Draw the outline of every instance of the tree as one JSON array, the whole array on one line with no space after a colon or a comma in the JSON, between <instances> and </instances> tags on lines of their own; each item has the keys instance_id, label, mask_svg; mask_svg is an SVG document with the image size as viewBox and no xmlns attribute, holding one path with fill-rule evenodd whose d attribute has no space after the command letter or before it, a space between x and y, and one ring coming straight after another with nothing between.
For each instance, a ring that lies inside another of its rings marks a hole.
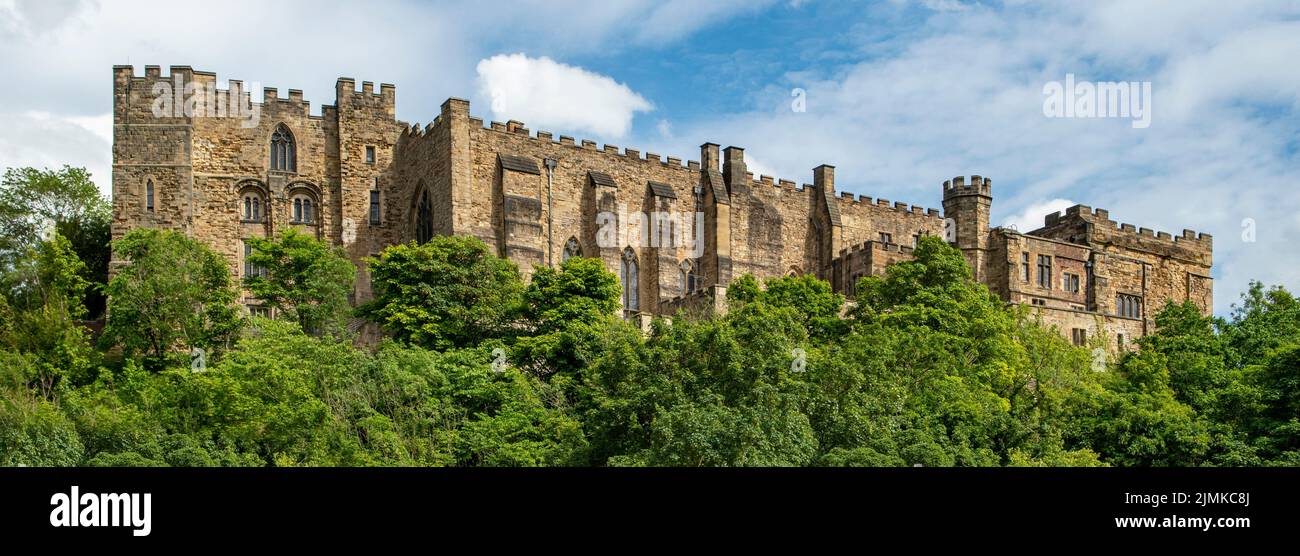
<instances>
[{"instance_id":1,"label":"tree","mask_svg":"<svg viewBox=\"0 0 1300 556\"><path fill-rule=\"evenodd\" d=\"M67 239L56 233L52 238L29 248L26 256L16 261L16 267L4 277L3 325L6 332L0 339L0 346L20 353L33 355L27 378L47 398L51 398L58 380L88 368L92 353L81 320L86 314L84 300L88 284L83 277L84 265L73 251Z\"/></svg>"},{"instance_id":2,"label":"tree","mask_svg":"<svg viewBox=\"0 0 1300 556\"><path fill-rule=\"evenodd\" d=\"M132 231L112 245L119 256L128 261L108 285L108 319L101 342L106 346L120 346L127 356L145 356L153 367L158 368L169 358L188 355L192 347L207 350L210 356L229 346L242 326L242 318L235 304L238 294L232 284L229 265L222 257L194 239L173 231L140 228Z\"/></svg>"},{"instance_id":3,"label":"tree","mask_svg":"<svg viewBox=\"0 0 1300 556\"><path fill-rule=\"evenodd\" d=\"M88 281L87 291L89 315L94 318L103 313L104 297L92 284L105 284L108 275L111 205L101 194L85 169L65 166L58 170L26 168L9 168L0 181L0 269L11 269L24 253L44 239L48 231L55 231L69 240L73 250L85 265L81 275Z\"/></svg>"},{"instance_id":4,"label":"tree","mask_svg":"<svg viewBox=\"0 0 1300 556\"><path fill-rule=\"evenodd\" d=\"M275 239L251 239L252 252L247 261L252 267L263 270L245 278L246 287L258 298L287 318L296 321L303 330L315 335L339 337L343 334L351 311L349 296L355 280L356 269L339 248L331 249L328 245L309 236L290 229Z\"/></svg>"},{"instance_id":5,"label":"tree","mask_svg":"<svg viewBox=\"0 0 1300 556\"><path fill-rule=\"evenodd\" d=\"M486 244L476 238L453 236L439 236L423 244L412 243L390 246L369 262L375 298L360 309L360 314L378 323L400 340L434 349L444 349L476 345L486 339L501 336L508 331L518 315L522 280L515 264L491 254Z\"/></svg>"}]
</instances>

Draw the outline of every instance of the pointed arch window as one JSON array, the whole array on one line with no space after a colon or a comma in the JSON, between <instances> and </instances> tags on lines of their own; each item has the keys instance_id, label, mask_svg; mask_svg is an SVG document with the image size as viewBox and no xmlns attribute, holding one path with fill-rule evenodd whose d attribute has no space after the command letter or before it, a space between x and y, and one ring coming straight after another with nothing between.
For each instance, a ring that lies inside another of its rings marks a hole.
<instances>
[{"instance_id":1,"label":"pointed arch window","mask_svg":"<svg viewBox=\"0 0 1300 556\"><path fill-rule=\"evenodd\" d=\"M270 149L270 167L273 171L296 172L296 156L294 139L292 134L284 124L280 124L275 130L271 138Z\"/></svg>"},{"instance_id":2,"label":"pointed arch window","mask_svg":"<svg viewBox=\"0 0 1300 556\"><path fill-rule=\"evenodd\" d=\"M691 293L697 290L699 286L699 278L695 263L690 260L683 260L680 265L680 274L682 293L687 294Z\"/></svg>"},{"instance_id":3,"label":"pointed arch window","mask_svg":"<svg viewBox=\"0 0 1300 556\"><path fill-rule=\"evenodd\" d=\"M562 263L567 261L572 258L577 257L582 257L581 247L575 237L570 237L566 243L562 255Z\"/></svg>"},{"instance_id":4,"label":"pointed arch window","mask_svg":"<svg viewBox=\"0 0 1300 556\"><path fill-rule=\"evenodd\" d=\"M416 207L415 232L416 238L419 243L425 243L432 239L434 227L433 224L433 214L432 203L428 189L422 189Z\"/></svg>"},{"instance_id":5,"label":"pointed arch window","mask_svg":"<svg viewBox=\"0 0 1300 556\"><path fill-rule=\"evenodd\" d=\"M623 288L623 305L625 310L634 312L639 310L638 282L638 265L636 253L629 247L623 252L620 276L621 284Z\"/></svg>"}]
</instances>

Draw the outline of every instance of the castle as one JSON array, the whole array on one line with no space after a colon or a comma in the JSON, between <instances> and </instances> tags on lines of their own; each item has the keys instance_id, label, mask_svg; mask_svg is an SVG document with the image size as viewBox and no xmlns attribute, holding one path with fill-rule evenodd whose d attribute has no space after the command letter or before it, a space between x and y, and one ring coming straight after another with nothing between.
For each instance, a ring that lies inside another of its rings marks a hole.
<instances>
[{"instance_id":1,"label":"castle","mask_svg":"<svg viewBox=\"0 0 1300 556\"><path fill-rule=\"evenodd\" d=\"M264 102L256 105L238 80L218 90L215 74L173 65L168 76L157 66L146 66L141 77L129 66L114 66L113 238L139 226L181 230L223 254L238 277L258 270L245 263L246 240L296 228L344 249L359 268L354 301L368 300L372 292L361 261L392 244L451 234L477 237L529 274L533 265L557 265L570 256L598 257L621 278L625 316L667 315L687 307L722 304L727 284L740 275L814 274L851 297L858 277L881 274L886 266L909 258L921 235L941 235L964 252L976 278L1009 303L1027 305L1080 346L1099 333L1115 348L1150 331L1154 312L1167 301L1191 300L1207 314L1212 310L1212 237L1187 230L1176 236L1109 220L1107 211L1080 205L1046 217L1043 228L1026 232L990 226L993 181L979 175L942 182L942 210L836 192L834 166L814 167L811 185L748 173L743 148L704 143L697 162L530 130L518 121L488 123L471 115L468 101L449 98L431 123L422 127L395 119L395 87L337 79L335 103L312 115L301 91L264 88ZM160 83L184 83L206 92L215 114L158 113ZM242 105L260 110L258 119L220 117L225 107ZM664 232L690 241L656 241ZM247 298L249 311L261 311L255 300Z\"/></svg>"}]
</instances>

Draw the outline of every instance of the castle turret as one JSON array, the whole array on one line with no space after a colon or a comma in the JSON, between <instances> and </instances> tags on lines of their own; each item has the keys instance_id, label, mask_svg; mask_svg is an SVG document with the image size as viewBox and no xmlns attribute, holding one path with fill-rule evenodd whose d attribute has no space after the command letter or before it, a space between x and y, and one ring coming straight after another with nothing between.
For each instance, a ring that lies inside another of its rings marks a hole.
<instances>
[{"instance_id":1,"label":"castle turret","mask_svg":"<svg viewBox=\"0 0 1300 556\"><path fill-rule=\"evenodd\" d=\"M972 268L973 275L976 280L982 280L985 274L984 267L987 256L992 198L991 193L991 180L977 175L971 175L969 184L963 175L944 182L943 187L943 204L945 219L945 238L952 244L963 251Z\"/></svg>"}]
</instances>

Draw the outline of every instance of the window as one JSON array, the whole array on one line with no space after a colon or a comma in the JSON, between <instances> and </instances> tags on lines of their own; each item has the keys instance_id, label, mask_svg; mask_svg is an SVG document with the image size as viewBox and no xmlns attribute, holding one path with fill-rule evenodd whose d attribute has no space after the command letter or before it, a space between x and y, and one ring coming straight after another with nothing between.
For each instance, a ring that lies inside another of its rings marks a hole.
<instances>
[{"instance_id":1,"label":"window","mask_svg":"<svg viewBox=\"0 0 1300 556\"><path fill-rule=\"evenodd\" d=\"M695 292L699 285L699 279L694 262L685 259L680 265L681 286L683 295Z\"/></svg>"},{"instance_id":2,"label":"window","mask_svg":"<svg viewBox=\"0 0 1300 556\"><path fill-rule=\"evenodd\" d=\"M569 238L564 247L562 254L562 263L567 261L572 258L577 257L582 257L581 247L575 237Z\"/></svg>"},{"instance_id":3,"label":"window","mask_svg":"<svg viewBox=\"0 0 1300 556\"><path fill-rule=\"evenodd\" d=\"M1122 334L1117 334L1117 346L1119 350L1125 350L1125 336Z\"/></svg>"},{"instance_id":4,"label":"window","mask_svg":"<svg viewBox=\"0 0 1300 556\"><path fill-rule=\"evenodd\" d=\"M380 223L380 192L373 189L370 193L369 217L371 225L376 225Z\"/></svg>"},{"instance_id":5,"label":"window","mask_svg":"<svg viewBox=\"0 0 1300 556\"><path fill-rule=\"evenodd\" d=\"M1116 313L1118 316L1132 318L1142 318L1141 298L1137 296L1125 294L1119 294L1117 297L1117 308Z\"/></svg>"},{"instance_id":6,"label":"window","mask_svg":"<svg viewBox=\"0 0 1300 556\"><path fill-rule=\"evenodd\" d=\"M315 222L315 218L314 204L311 197L304 195L299 195L294 197L293 202L293 215L292 222L296 224L310 224Z\"/></svg>"},{"instance_id":7,"label":"window","mask_svg":"<svg viewBox=\"0 0 1300 556\"><path fill-rule=\"evenodd\" d=\"M1080 290L1080 282L1079 275L1071 273L1063 273L1062 278L1062 286L1065 291L1071 293L1078 293Z\"/></svg>"},{"instance_id":8,"label":"window","mask_svg":"<svg viewBox=\"0 0 1300 556\"><path fill-rule=\"evenodd\" d=\"M893 243L892 240L892 234L883 232L880 232L879 237L881 243L889 244Z\"/></svg>"},{"instance_id":9,"label":"window","mask_svg":"<svg viewBox=\"0 0 1300 556\"><path fill-rule=\"evenodd\" d=\"M1037 306L1045 306L1045 300L1037 298L1032 298L1031 300L1031 304Z\"/></svg>"},{"instance_id":10,"label":"window","mask_svg":"<svg viewBox=\"0 0 1300 556\"><path fill-rule=\"evenodd\" d=\"M1030 254L1027 252L1023 252L1021 259L1021 278L1022 282L1028 282L1030 279Z\"/></svg>"},{"instance_id":11,"label":"window","mask_svg":"<svg viewBox=\"0 0 1300 556\"><path fill-rule=\"evenodd\" d=\"M271 137L270 152L270 167L273 171L296 172L296 161L294 141L292 134L285 125L281 124L276 129Z\"/></svg>"},{"instance_id":12,"label":"window","mask_svg":"<svg viewBox=\"0 0 1300 556\"><path fill-rule=\"evenodd\" d=\"M1086 329L1074 328L1072 331L1072 343L1076 346L1082 346L1086 345L1087 339L1087 334Z\"/></svg>"},{"instance_id":13,"label":"window","mask_svg":"<svg viewBox=\"0 0 1300 556\"><path fill-rule=\"evenodd\" d=\"M242 220L248 222L261 222L262 218L263 205L260 194L250 192L243 195L243 203Z\"/></svg>"},{"instance_id":14,"label":"window","mask_svg":"<svg viewBox=\"0 0 1300 556\"><path fill-rule=\"evenodd\" d=\"M638 287L638 265L635 252L630 248L626 248L623 254L621 266L620 279L623 290L622 300L625 311L634 312L639 310Z\"/></svg>"},{"instance_id":15,"label":"window","mask_svg":"<svg viewBox=\"0 0 1300 556\"><path fill-rule=\"evenodd\" d=\"M267 273L266 268L255 265L250 260L253 253L252 244L246 241L244 243L244 278L259 277L266 277Z\"/></svg>"},{"instance_id":16,"label":"window","mask_svg":"<svg viewBox=\"0 0 1300 556\"><path fill-rule=\"evenodd\" d=\"M912 235L912 247L914 248L919 247L919 243L920 239L923 235L919 233Z\"/></svg>"},{"instance_id":17,"label":"window","mask_svg":"<svg viewBox=\"0 0 1300 556\"><path fill-rule=\"evenodd\" d=\"M365 146L365 159L367 164L375 164L375 146Z\"/></svg>"},{"instance_id":18,"label":"window","mask_svg":"<svg viewBox=\"0 0 1300 556\"><path fill-rule=\"evenodd\" d=\"M416 208L415 235L418 242L423 243L427 242L433 237L433 224L432 205L429 193L427 189L422 189L418 201Z\"/></svg>"},{"instance_id":19,"label":"window","mask_svg":"<svg viewBox=\"0 0 1300 556\"><path fill-rule=\"evenodd\" d=\"M247 306L250 317L271 318L271 311L269 307L261 304L249 304Z\"/></svg>"},{"instance_id":20,"label":"window","mask_svg":"<svg viewBox=\"0 0 1300 556\"><path fill-rule=\"evenodd\" d=\"M154 212L155 206L155 193L153 179L148 179L146 185L146 211L151 213Z\"/></svg>"},{"instance_id":21,"label":"window","mask_svg":"<svg viewBox=\"0 0 1300 556\"><path fill-rule=\"evenodd\" d=\"M1045 289L1052 289L1052 257L1049 255L1038 255L1038 286Z\"/></svg>"}]
</instances>

